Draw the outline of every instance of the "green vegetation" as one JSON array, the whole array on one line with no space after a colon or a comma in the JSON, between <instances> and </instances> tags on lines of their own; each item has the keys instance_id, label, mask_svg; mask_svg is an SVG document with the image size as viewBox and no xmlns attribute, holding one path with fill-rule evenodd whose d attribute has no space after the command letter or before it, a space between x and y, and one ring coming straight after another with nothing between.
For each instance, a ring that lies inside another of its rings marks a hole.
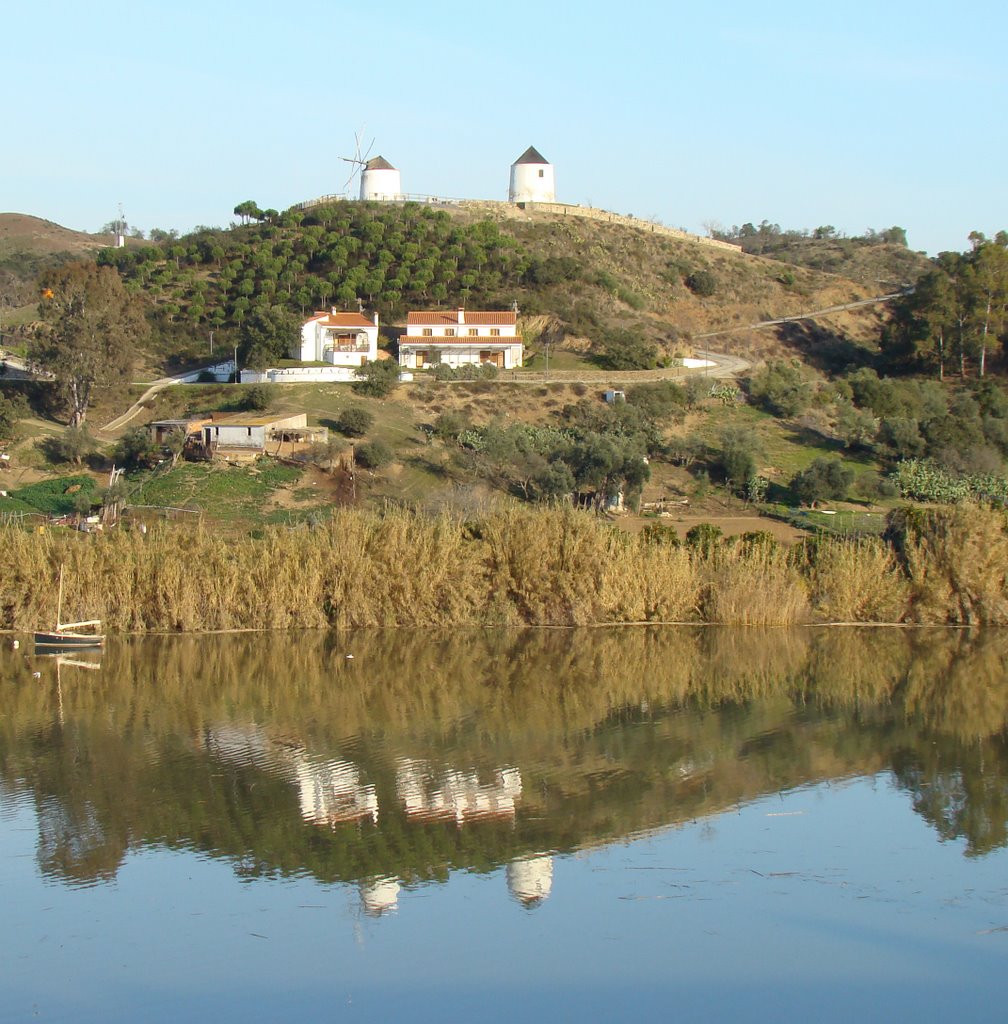
<instances>
[{"instance_id":1,"label":"green vegetation","mask_svg":"<svg viewBox=\"0 0 1008 1024\"><path fill-rule=\"evenodd\" d=\"M36 330L32 354L38 364L52 375L70 414L70 426L82 427L96 388L109 388L126 383L133 364L137 342L143 340L147 327L138 304L130 298L119 276L109 268L78 262L48 273L42 279L42 299L40 311L45 323Z\"/></svg>"},{"instance_id":2,"label":"green vegetation","mask_svg":"<svg viewBox=\"0 0 1008 1024\"><path fill-rule=\"evenodd\" d=\"M0 515L10 512L20 513L27 512L56 516L70 515L77 510L75 503L76 495L82 492L96 498L98 489L93 479L86 474L47 480L8 491L8 498L0 497Z\"/></svg>"}]
</instances>

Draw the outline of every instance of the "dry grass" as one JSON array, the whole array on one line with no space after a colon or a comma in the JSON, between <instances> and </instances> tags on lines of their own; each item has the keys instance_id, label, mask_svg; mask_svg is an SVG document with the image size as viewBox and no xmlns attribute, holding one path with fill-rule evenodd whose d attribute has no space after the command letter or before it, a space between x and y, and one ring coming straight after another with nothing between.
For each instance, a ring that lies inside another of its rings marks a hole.
<instances>
[{"instance_id":1,"label":"dry grass","mask_svg":"<svg viewBox=\"0 0 1008 1024\"><path fill-rule=\"evenodd\" d=\"M879 540L868 539L848 541L828 540L820 547L811 576L812 601L819 619L835 622L900 622L907 613L909 596L908 582L899 567L892 549Z\"/></svg>"},{"instance_id":2,"label":"dry grass","mask_svg":"<svg viewBox=\"0 0 1008 1024\"><path fill-rule=\"evenodd\" d=\"M571 509L488 508L431 515L397 509L374 513L342 509L322 528L293 530L276 528L253 540L225 541L207 529L185 531L165 526L145 534L121 532L95 537L60 531L36 535L9 528L2 531L6 568L0 580L0 627L27 631L51 624L56 618L56 579L60 565L65 566L64 619L100 617L109 632L395 626L423 627L592 624L638 622L702 622L765 627L820 622L1008 623L1008 542L999 513L969 508L931 513L908 532L901 546L904 565L883 541L826 541L804 562L778 546L723 544L709 556L629 535L590 515Z\"/></svg>"}]
</instances>

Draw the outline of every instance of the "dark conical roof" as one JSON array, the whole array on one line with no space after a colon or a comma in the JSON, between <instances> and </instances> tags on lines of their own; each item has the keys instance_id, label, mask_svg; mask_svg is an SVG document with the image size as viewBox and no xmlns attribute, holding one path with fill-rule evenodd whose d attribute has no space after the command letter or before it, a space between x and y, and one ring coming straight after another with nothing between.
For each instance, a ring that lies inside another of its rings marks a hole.
<instances>
[{"instance_id":1,"label":"dark conical roof","mask_svg":"<svg viewBox=\"0 0 1008 1024\"><path fill-rule=\"evenodd\" d=\"M365 170L396 170L383 156L378 156L368 161L365 165Z\"/></svg>"},{"instance_id":2,"label":"dark conical roof","mask_svg":"<svg viewBox=\"0 0 1008 1024\"><path fill-rule=\"evenodd\" d=\"M548 161L536 150L534 146L530 146L515 162L515 164L548 164Z\"/></svg>"}]
</instances>

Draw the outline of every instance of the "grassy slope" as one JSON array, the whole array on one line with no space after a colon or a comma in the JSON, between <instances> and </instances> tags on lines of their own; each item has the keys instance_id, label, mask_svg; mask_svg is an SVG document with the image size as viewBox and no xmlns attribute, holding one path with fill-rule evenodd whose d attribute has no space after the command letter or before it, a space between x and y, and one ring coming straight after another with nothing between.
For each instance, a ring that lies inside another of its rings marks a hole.
<instances>
[{"instance_id":1,"label":"grassy slope","mask_svg":"<svg viewBox=\"0 0 1008 1024\"><path fill-rule=\"evenodd\" d=\"M499 227L542 261L577 254L581 267L576 285L564 280L525 291L518 299L538 328L560 320L567 339L551 351L550 364L555 370L585 367L585 350L590 346L593 320L603 328L630 322L683 353L696 349L690 338L704 331L739 328L756 321L867 297L879 289L816 270L796 268L785 273L778 260L729 252L628 227L572 218L541 216L530 222L502 220ZM465 384L431 386L420 383L402 388L384 403L358 398L345 386L295 385L280 392L277 411L307 411L310 421L330 425L348 404L362 404L376 416L371 438L386 441L397 455L395 464L378 475L361 474L357 493L366 501L380 502L387 498L424 503L461 488L480 489L458 472L442 445L428 443L421 428L447 409L461 409L476 423L495 417L541 421L578 396L562 384L541 387ZM871 345L879 332L880 310L868 309L777 332L739 330L718 338L710 347L753 357L797 349L814 358L830 351L834 363ZM302 509L320 506L311 488L321 481L282 481L283 500L279 505L254 474L231 502L226 494L214 494L215 484L178 469L175 483L161 481L152 493L164 504L219 503L222 516L249 521L290 508ZM726 412L717 406L699 418L699 432L713 438L724 422L744 422L761 437L770 479L783 480L836 445L821 436L743 407ZM31 251L40 257L62 250L85 256L101 239L68 231L38 219L1 215L0 226L7 231L0 255ZM136 423L186 412L225 409L233 399L227 389L176 387L161 393ZM657 466L647 498L689 489L692 479L674 468ZM100 394L90 419L104 423L138 396L139 388L119 395ZM718 280L718 292L708 299L697 298L683 283L684 276L695 270L710 270ZM51 468L30 440L17 448L19 468L34 466L33 480ZM28 433L36 438L59 431L59 424L40 420L27 423ZM534 341L529 349L530 365L542 369L544 352ZM466 224L481 218L470 211L455 211L452 217ZM277 229L284 238L296 241L301 229ZM213 270L198 270L195 278L212 279ZM229 233L247 239L254 228Z\"/></svg>"}]
</instances>

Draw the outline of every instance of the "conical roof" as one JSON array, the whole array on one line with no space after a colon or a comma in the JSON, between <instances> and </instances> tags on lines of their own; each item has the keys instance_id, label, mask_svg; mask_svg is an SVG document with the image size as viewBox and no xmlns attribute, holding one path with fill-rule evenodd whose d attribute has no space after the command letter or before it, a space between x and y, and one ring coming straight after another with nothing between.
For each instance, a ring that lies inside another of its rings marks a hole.
<instances>
[{"instance_id":1,"label":"conical roof","mask_svg":"<svg viewBox=\"0 0 1008 1024\"><path fill-rule=\"evenodd\" d=\"M378 156L368 161L365 165L365 170L396 170L383 156Z\"/></svg>"},{"instance_id":2,"label":"conical roof","mask_svg":"<svg viewBox=\"0 0 1008 1024\"><path fill-rule=\"evenodd\" d=\"M515 165L522 164L548 164L548 161L536 150L534 146L530 146L515 162Z\"/></svg>"}]
</instances>

